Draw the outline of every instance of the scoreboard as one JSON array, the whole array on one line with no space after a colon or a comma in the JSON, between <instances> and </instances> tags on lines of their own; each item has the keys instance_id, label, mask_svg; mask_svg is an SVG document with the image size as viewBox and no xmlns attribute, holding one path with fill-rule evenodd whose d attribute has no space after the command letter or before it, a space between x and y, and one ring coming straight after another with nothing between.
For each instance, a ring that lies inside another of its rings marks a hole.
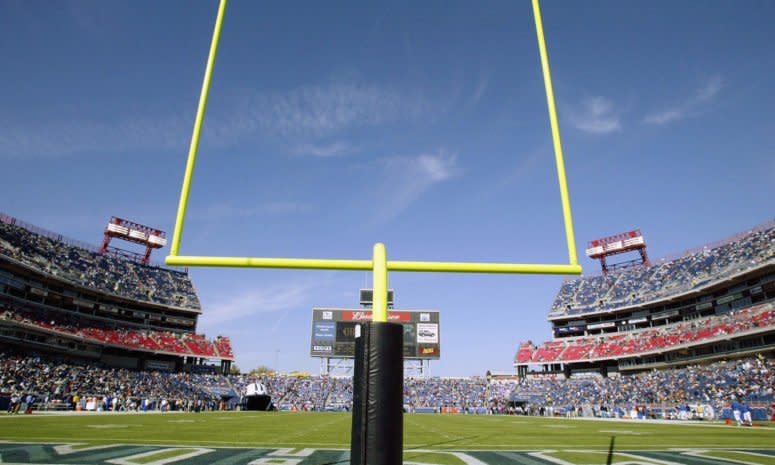
<instances>
[{"instance_id":1,"label":"scoreboard","mask_svg":"<svg viewBox=\"0 0 775 465\"><path fill-rule=\"evenodd\" d=\"M343 309L313 308L310 354L314 357L349 358L354 357L356 326L365 321L371 320L371 310L365 309ZM440 359L440 349L439 312L434 310L414 310L410 311L390 310L388 314L388 321L402 324L404 331L403 353L405 359Z\"/></svg>"}]
</instances>

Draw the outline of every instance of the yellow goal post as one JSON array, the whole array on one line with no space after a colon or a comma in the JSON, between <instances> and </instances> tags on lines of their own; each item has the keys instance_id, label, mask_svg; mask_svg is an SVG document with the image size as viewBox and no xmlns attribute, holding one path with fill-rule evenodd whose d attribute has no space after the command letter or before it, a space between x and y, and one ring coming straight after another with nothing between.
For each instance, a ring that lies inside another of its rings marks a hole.
<instances>
[{"instance_id":1,"label":"yellow goal post","mask_svg":"<svg viewBox=\"0 0 775 465\"><path fill-rule=\"evenodd\" d=\"M547 102L562 208L569 262L565 264L534 264L467 262L407 261L388 260L384 243L374 244L372 260L293 258L241 257L180 255L180 243L184 227L190 189L197 156L201 131L225 12L229 0L220 0L189 149L169 256L165 258L168 265L223 267L346 270L373 271L373 321L387 321L388 271L416 272L502 273L521 274L553 274L578 275L583 271L578 263L563 153L541 15L538 0L532 0L537 38Z\"/></svg>"}]
</instances>

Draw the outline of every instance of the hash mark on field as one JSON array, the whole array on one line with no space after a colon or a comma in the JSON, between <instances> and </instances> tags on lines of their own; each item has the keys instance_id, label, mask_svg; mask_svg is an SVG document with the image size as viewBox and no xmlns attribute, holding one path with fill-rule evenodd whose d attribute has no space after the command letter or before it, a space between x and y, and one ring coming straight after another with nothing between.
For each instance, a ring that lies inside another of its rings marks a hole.
<instances>
[{"instance_id":1,"label":"hash mark on field","mask_svg":"<svg viewBox=\"0 0 775 465\"><path fill-rule=\"evenodd\" d=\"M629 430L599 430L600 433L607 433L625 435L644 435L649 434L651 433L643 432L637 432Z\"/></svg>"}]
</instances>

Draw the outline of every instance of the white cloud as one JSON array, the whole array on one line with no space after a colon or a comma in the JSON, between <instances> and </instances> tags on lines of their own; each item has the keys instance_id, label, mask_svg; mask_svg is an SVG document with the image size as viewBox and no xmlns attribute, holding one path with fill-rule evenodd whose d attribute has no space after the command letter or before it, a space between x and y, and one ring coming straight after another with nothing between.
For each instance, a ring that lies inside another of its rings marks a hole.
<instances>
[{"instance_id":1,"label":"white cloud","mask_svg":"<svg viewBox=\"0 0 775 465\"><path fill-rule=\"evenodd\" d=\"M195 211L190 214L189 218L193 220L210 221L221 221L226 219L235 218L240 219L271 215L294 214L310 210L310 206L306 204L290 201L273 201L256 205L236 207L226 204L221 203L209 205L200 211Z\"/></svg>"},{"instance_id":2,"label":"white cloud","mask_svg":"<svg viewBox=\"0 0 775 465\"><path fill-rule=\"evenodd\" d=\"M649 114L643 120L649 124L663 125L671 122L680 120L700 114L703 107L713 101L723 88L723 79L719 76L713 76L697 89L692 96L685 100L681 101L666 109Z\"/></svg>"},{"instance_id":3,"label":"white cloud","mask_svg":"<svg viewBox=\"0 0 775 465\"><path fill-rule=\"evenodd\" d=\"M310 295L310 290L315 286L310 282L295 282L287 284L279 285L256 289L247 290L232 296L223 301L208 305L207 312L202 316L203 324L210 326L220 324L253 315L277 312L284 312L279 318L275 325L279 323L288 311L304 308Z\"/></svg>"},{"instance_id":4,"label":"white cloud","mask_svg":"<svg viewBox=\"0 0 775 465\"><path fill-rule=\"evenodd\" d=\"M454 156L449 156L442 153L440 154L423 154L415 158L410 164L413 165L413 171L420 177L426 177L428 185L438 182L443 181L451 177L454 173L456 160Z\"/></svg>"},{"instance_id":5,"label":"white cloud","mask_svg":"<svg viewBox=\"0 0 775 465\"><path fill-rule=\"evenodd\" d=\"M428 113L433 105L427 103L420 92L405 92L380 86L348 82L334 82L326 84L306 86L281 91L260 93L250 92L222 99L222 103L209 111L204 122L201 142L202 146L230 146L247 138L272 135L287 143L289 152L296 153L301 147L309 155L323 157L340 155L353 150L346 141L327 145L294 146L300 136L309 138L341 133L355 128L372 127L395 122L413 121ZM49 158L84 153L156 150L184 152L189 148L193 116L189 112L121 115L109 121L90 115L91 111L83 107L62 113L55 119L40 118L33 123L19 123L6 114L7 121L0 120L3 130L0 134L0 159L25 158Z\"/></svg>"},{"instance_id":6,"label":"white cloud","mask_svg":"<svg viewBox=\"0 0 775 465\"><path fill-rule=\"evenodd\" d=\"M721 90L723 86L723 79L719 76L714 76L709 79L707 83L696 91L695 101L700 102L712 101Z\"/></svg>"},{"instance_id":7,"label":"white cloud","mask_svg":"<svg viewBox=\"0 0 775 465\"><path fill-rule=\"evenodd\" d=\"M311 156L321 158L330 158L342 156L353 152L354 148L349 144L345 142L340 141L329 144L301 144L294 149L294 154L301 156Z\"/></svg>"},{"instance_id":8,"label":"white cloud","mask_svg":"<svg viewBox=\"0 0 775 465\"><path fill-rule=\"evenodd\" d=\"M490 77L488 73L482 72L479 77L472 95L471 100L473 104L477 104L482 98L486 92L489 86Z\"/></svg>"},{"instance_id":9,"label":"white cloud","mask_svg":"<svg viewBox=\"0 0 775 465\"><path fill-rule=\"evenodd\" d=\"M129 151L153 149L160 150L180 149L182 151L187 148L190 135L190 118L169 116L167 117L140 117L109 122L100 120L65 118L34 124L6 124L0 135L0 159L29 158L48 158L66 156L78 153Z\"/></svg>"},{"instance_id":10,"label":"white cloud","mask_svg":"<svg viewBox=\"0 0 775 465\"><path fill-rule=\"evenodd\" d=\"M582 131L595 134L605 134L617 131L621 128L620 118L616 111L612 101L602 96L596 96L584 99L579 105L566 108L566 113L571 124L576 128Z\"/></svg>"},{"instance_id":11,"label":"white cloud","mask_svg":"<svg viewBox=\"0 0 775 465\"><path fill-rule=\"evenodd\" d=\"M413 120L427 110L427 105L420 94L415 95L379 86L347 82L339 82L325 85L307 86L281 92L256 94L244 100L244 112L240 112L243 118L247 118L247 122L234 122L240 125L257 126L267 131L288 136L309 134L316 135L331 133L355 127L375 126L398 120Z\"/></svg>"},{"instance_id":12,"label":"white cloud","mask_svg":"<svg viewBox=\"0 0 775 465\"><path fill-rule=\"evenodd\" d=\"M386 183L380 190L381 208L378 216L372 220L378 222L389 221L397 216L406 209L432 187L459 174L456 156L441 150L436 153L427 153L411 157L392 157L382 161Z\"/></svg>"}]
</instances>

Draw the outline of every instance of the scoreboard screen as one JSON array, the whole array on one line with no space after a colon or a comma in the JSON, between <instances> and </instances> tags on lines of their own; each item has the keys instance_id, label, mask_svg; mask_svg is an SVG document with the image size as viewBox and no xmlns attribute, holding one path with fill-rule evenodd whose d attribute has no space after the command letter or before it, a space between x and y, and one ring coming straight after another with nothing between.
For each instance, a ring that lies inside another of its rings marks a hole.
<instances>
[{"instance_id":1,"label":"scoreboard screen","mask_svg":"<svg viewBox=\"0 0 775 465\"><path fill-rule=\"evenodd\" d=\"M310 354L315 357L350 358L354 356L356 325L371 320L372 310L313 308ZM404 336L403 350L405 359L440 359L440 349L439 312L434 310L414 310L410 311L390 310L388 314L388 321L403 324Z\"/></svg>"}]
</instances>

